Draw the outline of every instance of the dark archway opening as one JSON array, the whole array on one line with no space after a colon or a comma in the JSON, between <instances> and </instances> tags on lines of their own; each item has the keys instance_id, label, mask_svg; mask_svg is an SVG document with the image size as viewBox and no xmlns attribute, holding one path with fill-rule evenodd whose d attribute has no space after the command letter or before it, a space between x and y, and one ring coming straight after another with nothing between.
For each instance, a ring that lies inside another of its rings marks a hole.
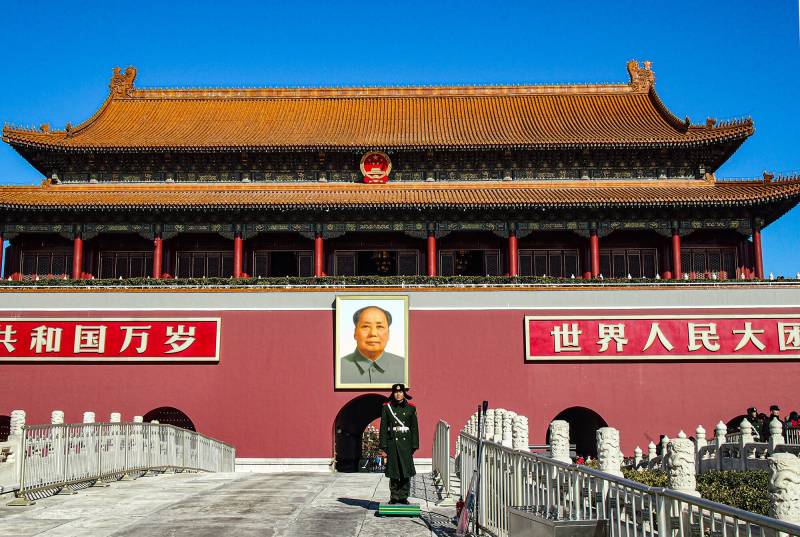
<instances>
[{"instance_id":1,"label":"dark archway opening","mask_svg":"<svg viewBox=\"0 0 800 537\"><path fill-rule=\"evenodd\" d=\"M7 441L10 434L10 416L4 415L0 415L0 442L4 442Z\"/></svg>"},{"instance_id":2,"label":"dark archway opening","mask_svg":"<svg viewBox=\"0 0 800 537\"><path fill-rule=\"evenodd\" d=\"M337 415L334 424L334 437L335 467L338 472L358 472L362 453L362 437L367 426L381 416L383 403L388 399L384 396L377 394L366 394L353 399L343 406Z\"/></svg>"},{"instance_id":3,"label":"dark archway opening","mask_svg":"<svg viewBox=\"0 0 800 537\"><path fill-rule=\"evenodd\" d=\"M560 412L553 420L563 420L568 422L570 427L570 444L574 444L576 455L585 457L590 456L596 459L597 455L596 433L599 428L608 426L606 421L598 414L592 410L584 407L571 407ZM549 426L546 436L548 445L550 441Z\"/></svg>"},{"instance_id":4,"label":"dark archway opening","mask_svg":"<svg viewBox=\"0 0 800 537\"><path fill-rule=\"evenodd\" d=\"M143 417L143 422L150 422L155 420L162 424L166 424L192 431L196 431L194 424L188 416L180 410L173 407L160 407L147 412Z\"/></svg>"},{"instance_id":5,"label":"dark archway opening","mask_svg":"<svg viewBox=\"0 0 800 537\"><path fill-rule=\"evenodd\" d=\"M747 418L747 414L742 414L731 419L727 421L726 426L727 432L731 433L740 431L740 426L742 421Z\"/></svg>"}]
</instances>

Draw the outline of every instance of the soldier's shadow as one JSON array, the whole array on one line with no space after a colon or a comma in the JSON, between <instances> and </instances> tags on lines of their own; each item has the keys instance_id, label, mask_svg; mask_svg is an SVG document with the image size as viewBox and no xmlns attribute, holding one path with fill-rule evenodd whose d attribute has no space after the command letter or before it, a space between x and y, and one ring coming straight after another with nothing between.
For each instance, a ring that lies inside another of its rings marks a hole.
<instances>
[{"instance_id":1,"label":"soldier's shadow","mask_svg":"<svg viewBox=\"0 0 800 537\"><path fill-rule=\"evenodd\" d=\"M347 498L341 497L336 500L346 505L352 506L361 507L367 510L373 510L377 511L378 504L373 501L365 499L361 499Z\"/></svg>"}]
</instances>

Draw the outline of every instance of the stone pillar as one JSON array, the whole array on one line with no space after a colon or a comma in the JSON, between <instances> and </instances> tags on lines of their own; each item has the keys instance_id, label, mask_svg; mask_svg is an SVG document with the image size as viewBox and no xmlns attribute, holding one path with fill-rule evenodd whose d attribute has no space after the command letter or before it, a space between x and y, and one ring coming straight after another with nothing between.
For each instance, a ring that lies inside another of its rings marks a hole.
<instances>
[{"instance_id":1,"label":"stone pillar","mask_svg":"<svg viewBox=\"0 0 800 537\"><path fill-rule=\"evenodd\" d=\"M638 446L636 446L634 450L634 469L641 470L640 466L642 462L643 457L643 453L642 449Z\"/></svg>"},{"instance_id":2,"label":"stone pillar","mask_svg":"<svg viewBox=\"0 0 800 537\"><path fill-rule=\"evenodd\" d=\"M715 428L715 441L717 446L719 447L723 444L727 442L726 436L727 434L727 426L723 421L719 421Z\"/></svg>"},{"instance_id":3,"label":"stone pillar","mask_svg":"<svg viewBox=\"0 0 800 537\"><path fill-rule=\"evenodd\" d=\"M317 232L315 235L314 244L314 273L315 277L320 277L324 276L324 251L323 240L321 232Z\"/></svg>"},{"instance_id":4,"label":"stone pillar","mask_svg":"<svg viewBox=\"0 0 800 537\"><path fill-rule=\"evenodd\" d=\"M143 417L141 416L134 416L133 419L133 423L143 423Z\"/></svg>"},{"instance_id":5,"label":"stone pillar","mask_svg":"<svg viewBox=\"0 0 800 537\"><path fill-rule=\"evenodd\" d=\"M682 275L681 256L681 238L677 226L672 229L671 245L672 247L672 279L680 280Z\"/></svg>"},{"instance_id":6,"label":"stone pillar","mask_svg":"<svg viewBox=\"0 0 800 537\"><path fill-rule=\"evenodd\" d=\"M700 450L708 445L708 442L706 436L706 430L701 426L703 425L698 425L695 432L695 448L697 468L696 469L699 474L701 469L700 467L701 461Z\"/></svg>"},{"instance_id":7,"label":"stone pillar","mask_svg":"<svg viewBox=\"0 0 800 537\"><path fill-rule=\"evenodd\" d=\"M572 462L570 455L569 426L568 422L564 420L555 420L550 423L550 456L552 459L568 463Z\"/></svg>"},{"instance_id":8,"label":"stone pillar","mask_svg":"<svg viewBox=\"0 0 800 537\"><path fill-rule=\"evenodd\" d=\"M653 460L657 457L657 447L655 443L651 441L648 445L648 454L647 458L648 462L652 461Z\"/></svg>"},{"instance_id":9,"label":"stone pillar","mask_svg":"<svg viewBox=\"0 0 800 537\"><path fill-rule=\"evenodd\" d=\"M529 450L529 428L528 419L526 416L518 415L513 420L512 425L513 429L512 436L512 447L516 450L528 452Z\"/></svg>"},{"instance_id":10,"label":"stone pillar","mask_svg":"<svg viewBox=\"0 0 800 537\"><path fill-rule=\"evenodd\" d=\"M769 492L770 500L769 516L789 523L800 524L800 459L789 453L775 453L768 458L770 474Z\"/></svg>"},{"instance_id":11,"label":"stone pillar","mask_svg":"<svg viewBox=\"0 0 800 537\"><path fill-rule=\"evenodd\" d=\"M151 420L150 422L151 424L155 424L157 425L161 423L157 420Z\"/></svg>"},{"instance_id":12,"label":"stone pillar","mask_svg":"<svg viewBox=\"0 0 800 537\"><path fill-rule=\"evenodd\" d=\"M488 409L482 419L483 431L483 439L486 440L493 441L494 437L495 417L495 409Z\"/></svg>"},{"instance_id":13,"label":"stone pillar","mask_svg":"<svg viewBox=\"0 0 800 537\"><path fill-rule=\"evenodd\" d=\"M437 276L437 250L435 233L433 231L429 231L427 237L427 276Z\"/></svg>"},{"instance_id":14,"label":"stone pillar","mask_svg":"<svg viewBox=\"0 0 800 537\"><path fill-rule=\"evenodd\" d=\"M589 238L590 246L591 274L591 278L597 278L600 273L599 239L596 228L590 231L590 240Z\"/></svg>"},{"instance_id":15,"label":"stone pillar","mask_svg":"<svg viewBox=\"0 0 800 537\"><path fill-rule=\"evenodd\" d=\"M599 470L618 477L623 477L621 469L622 459L620 452L620 438L619 431L612 427L602 427L596 431Z\"/></svg>"},{"instance_id":16,"label":"stone pillar","mask_svg":"<svg viewBox=\"0 0 800 537\"><path fill-rule=\"evenodd\" d=\"M237 229L234 234L233 263L233 278L241 278L242 274L243 260L243 242L241 230Z\"/></svg>"},{"instance_id":17,"label":"stone pillar","mask_svg":"<svg viewBox=\"0 0 800 537\"><path fill-rule=\"evenodd\" d=\"M95 423L95 413L90 411L87 411L83 413L83 422L84 424L88 424Z\"/></svg>"},{"instance_id":18,"label":"stone pillar","mask_svg":"<svg viewBox=\"0 0 800 537\"><path fill-rule=\"evenodd\" d=\"M751 423L745 417L740 424L740 431L741 433L740 444L743 445L754 442L753 433L753 427Z\"/></svg>"},{"instance_id":19,"label":"stone pillar","mask_svg":"<svg viewBox=\"0 0 800 537\"><path fill-rule=\"evenodd\" d=\"M73 256L72 279L81 279L83 274L83 242L80 231L76 231L73 240Z\"/></svg>"},{"instance_id":20,"label":"stone pillar","mask_svg":"<svg viewBox=\"0 0 800 537\"><path fill-rule=\"evenodd\" d=\"M109 419L110 423L120 423L121 421L121 413L117 412L112 412Z\"/></svg>"},{"instance_id":21,"label":"stone pillar","mask_svg":"<svg viewBox=\"0 0 800 537\"><path fill-rule=\"evenodd\" d=\"M515 277L518 273L518 246L516 232L515 230L510 230L508 240L508 270L509 276Z\"/></svg>"},{"instance_id":22,"label":"stone pillar","mask_svg":"<svg viewBox=\"0 0 800 537\"><path fill-rule=\"evenodd\" d=\"M501 444L505 447L513 448L513 421L517 414L511 411L507 411L503 416L503 424Z\"/></svg>"},{"instance_id":23,"label":"stone pillar","mask_svg":"<svg viewBox=\"0 0 800 537\"><path fill-rule=\"evenodd\" d=\"M63 411L59 410L55 410L51 412L51 424L63 424L65 416Z\"/></svg>"},{"instance_id":24,"label":"stone pillar","mask_svg":"<svg viewBox=\"0 0 800 537\"><path fill-rule=\"evenodd\" d=\"M505 409L495 409L494 418L494 435L491 440L496 443L502 443L504 421Z\"/></svg>"},{"instance_id":25,"label":"stone pillar","mask_svg":"<svg viewBox=\"0 0 800 537\"><path fill-rule=\"evenodd\" d=\"M11 412L10 419L10 432L9 434L14 436L22 434L22 429L26 423L26 411L18 409Z\"/></svg>"},{"instance_id":26,"label":"stone pillar","mask_svg":"<svg viewBox=\"0 0 800 537\"><path fill-rule=\"evenodd\" d=\"M779 418L775 417L769 422L769 433L768 444L769 453L774 453L776 447L784 444L783 431L783 425Z\"/></svg>"},{"instance_id":27,"label":"stone pillar","mask_svg":"<svg viewBox=\"0 0 800 537\"><path fill-rule=\"evenodd\" d=\"M761 231L760 221L758 219L754 219L753 226L753 246L754 262L755 278L760 279L764 279L763 258L762 254Z\"/></svg>"},{"instance_id":28,"label":"stone pillar","mask_svg":"<svg viewBox=\"0 0 800 537\"><path fill-rule=\"evenodd\" d=\"M153 244L153 258L152 277L159 280L162 276L163 258L163 252L162 237L160 232L157 232L154 237Z\"/></svg>"},{"instance_id":29,"label":"stone pillar","mask_svg":"<svg viewBox=\"0 0 800 537\"><path fill-rule=\"evenodd\" d=\"M700 497L700 495L696 488L696 466L695 447L692 441L688 439L682 430L676 438L668 443L666 459L666 466L668 474L668 484L669 488L688 494Z\"/></svg>"},{"instance_id":30,"label":"stone pillar","mask_svg":"<svg viewBox=\"0 0 800 537\"><path fill-rule=\"evenodd\" d=\"M667 449L670 440L668 436L665 435L661 440L660 443L662 460L666 459Z\"/></svg>"}]
</instances>

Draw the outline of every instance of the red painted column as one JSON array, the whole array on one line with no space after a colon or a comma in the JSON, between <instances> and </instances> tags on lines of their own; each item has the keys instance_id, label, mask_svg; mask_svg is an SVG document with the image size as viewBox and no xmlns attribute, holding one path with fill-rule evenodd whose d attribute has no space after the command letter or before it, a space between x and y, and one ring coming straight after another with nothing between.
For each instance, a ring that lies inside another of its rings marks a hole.
<instances>
[{"instance_id":1,"label":"red painted column","mask_svg":"<svg viewBox=\"0 0 800 537\"><path fill-rule=\"evenodd\" d=\"M671 241L672 247L672 279L678 280L682 278L681 253L681 239L677 229L673 229Z\"/></svg>"},{"instance_id":2,"label":"red painted column","mask_svg":"<svg viewBox=\"0 0 800 537\"><path fill-rule=\"evenodd\" d=\"M432 232L428 232L427 241L427 276L437 276L437 255L436 240L435 233L431 231Z\"/></svg>"},{"instance_id":3,"label":"red painted column","mask_svg":"<svg viewBox=\"0 0 800 537\"><path fill-rule=\"evenodd\" d=\"M762 252L761 233L760 225L758 223L754 223L753 228L753 248L754 260L755 278L760 279L764 279L764 273Z\"/></svg>"},{"instance_id":4,"label":"red painted column","mask_svg":"<svg viewBox=\"0 0 800 537\"><path fill-rule=\"evenodd\" d=\"M516 232L512 230L509 232L508 243L508 268L509 276L515 277L518 273L518 246Z\"/></svg>"},{"instance_id":5,"label":"red painted column","mask_svg":"<svg viewBox=\"0 0 800 537\"><path fill-rule=\"evenodd\" d=\"M600 270L599 238L597 234L597 230L590 230L590 248L591 270L591 277L596 278L600 275Z\"/></svg>"},{"instance_id":6,"label":"red painted column","mask_svg":"<svg viewBox=\"0 0 800 537\"><path fill-rule=\"evenodd\" d=\"M315 277L324 277L324 255L323 238L321 233L316 233L314 241L314 273Z\"/></svg>"},{"instance_id":7,"label":"red painted column","mask_svg":"<svg viewBox=\"0 0 800 537\"><path fill-rule=\"evenodd\" d=\"M76 231L73 240L73 256L72 279L81 279L83 275L83 243L80 231Z\"/></svg>"},{"instance_id":8,"label":"red painted column","mask_svg":"<svg viewBox=\"0 0 800 537\"><path fill-rule=\"evenodd\" d=\"M240 231L236 231L234 237L233 269L233 278L240 278L242 274L243 258L243 243L242 236Z\"/></svg>"},{"instance_id":9,"label":"red painted column","mask_svg":"<svg viewBox=\"0 0 800 537\"><path fill-rule=\"evenodd\" d=\"M161 233L156 233L154 237L153 246L153 258L152 277L159 280L162 276L163 252Z\"/></svg>"}]
</instances>

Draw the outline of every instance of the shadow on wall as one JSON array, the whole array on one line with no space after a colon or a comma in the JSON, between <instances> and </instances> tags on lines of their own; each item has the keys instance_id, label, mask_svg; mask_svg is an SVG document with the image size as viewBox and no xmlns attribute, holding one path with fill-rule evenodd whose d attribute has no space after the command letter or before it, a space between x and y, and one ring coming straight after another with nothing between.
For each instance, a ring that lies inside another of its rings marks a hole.
<instances>
[{"instance_id":1,"label":"shadow on wall","mask_svg":"<svg viewBox=\"0 0 800 537\"><path fill-rule=\"evenodd\" d=\"M562 411L551 420L563 420L569 422L569 438L570 444L575 444L576 455L585 457L590 456L596 459L597 455L596 433L599 428L607 426L607 422L598 414L593 410L583 407L571 407ZM546 443L549 444L550 440L549 425L546 435Z\"/></svg>"},{"instance_id":2,"label":"shadow on wall","mask_svg":"<svg viewBox=\"0 0 800 537\"><path fill-rule=\"evenodd\" d=\"M195 426L190 418L182 411L173 407L161 407L148 411L143 417L143 422L157 421L161 424L166 424L192 431L196 431Z\"/></svg>"}]
</instances>

